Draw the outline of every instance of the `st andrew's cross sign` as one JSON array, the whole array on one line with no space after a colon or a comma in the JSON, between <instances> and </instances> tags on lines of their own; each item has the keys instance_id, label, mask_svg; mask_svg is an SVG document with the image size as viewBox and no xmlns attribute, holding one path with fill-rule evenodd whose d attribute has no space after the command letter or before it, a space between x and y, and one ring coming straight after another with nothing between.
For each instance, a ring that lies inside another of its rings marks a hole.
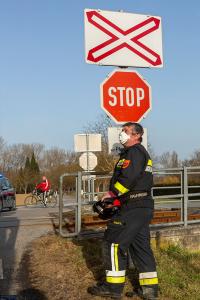
<instances>
[{"instance_id":1,"label":"st andrew's cross sign","mask_svg":"<svg viewBox=\"0 0 200 300\"><path fill-rule=\"evenodd\" d=\"M87 63L103 65L127 66L140 67L163 67L162 45L162 41L161 18L157 16L153 16L119 12L85 9L85 58Z\"/></svg>"}]
</instances>

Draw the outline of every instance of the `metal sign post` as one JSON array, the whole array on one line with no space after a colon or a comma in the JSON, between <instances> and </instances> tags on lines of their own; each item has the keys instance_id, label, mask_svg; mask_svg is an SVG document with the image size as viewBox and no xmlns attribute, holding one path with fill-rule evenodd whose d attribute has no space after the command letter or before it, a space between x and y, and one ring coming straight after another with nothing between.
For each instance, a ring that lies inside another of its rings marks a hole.
<instances>
[{"instance_id":1,"label":"metal sign post","mask_svg":"<svg viewBox=\"0 0 200 300\"><path fill-rule=\"evenodd\" d=\"M87 155L87 170L89 173L89 137L87 133L86 136L86 141L87 151L86 149L87 153L86 151Z\"/></svg>"},{"instance_id":2,"label":"metal sign post","mask_svg":"<svg viewBox=\"0 0 200 300\"><path fill-rule=\"evenodd\" d=\"M95 154L92 152L101 151L101 134L93 134L87 133L85 134L78 134L74 136L74 140L75 150L77 152L83 152L79 158L79 164L83 170L87 171L88 173L92 171L97 165L97 158ZM91 184L90 175L87 176L88 197L89 201L91 200ZM86 189L85 183L86 179L83 182L83 197L85 197L85 187Z\"/></svg>"}]
</instances>

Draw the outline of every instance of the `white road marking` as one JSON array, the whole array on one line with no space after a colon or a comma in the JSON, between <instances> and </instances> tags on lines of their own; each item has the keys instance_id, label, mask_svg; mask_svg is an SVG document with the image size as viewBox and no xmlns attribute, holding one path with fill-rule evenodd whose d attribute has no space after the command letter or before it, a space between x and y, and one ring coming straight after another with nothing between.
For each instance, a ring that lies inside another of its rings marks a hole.
<instances>
[{"instance_id":1,"label":"white road marking","mask_svg":"<svg viewBox=\"0 0 200 300\"><path fill-rule=\"evenodd\" d=\"M1 258L0 261L0 279L3 279L3 263Z\"/></svg>"}]
</instances>

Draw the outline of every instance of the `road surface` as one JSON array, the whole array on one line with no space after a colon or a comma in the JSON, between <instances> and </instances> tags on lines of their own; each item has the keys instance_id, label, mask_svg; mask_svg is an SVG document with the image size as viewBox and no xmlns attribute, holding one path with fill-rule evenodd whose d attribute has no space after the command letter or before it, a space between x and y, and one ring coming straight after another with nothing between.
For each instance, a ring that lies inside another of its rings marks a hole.
<instances>
[{"instance_id":1,"label":"road surface","mask_svg":"<svg viewBox=\"0 0 200 300\"><path fill-rule=\"evenodd\" d=\"M19 290L20 292L21 284L20 279L18 274L21 260L23 258L23 254L28 247L31 241L39 237L48 233L55 234L54 222L58 223L58 206L54 208L44 208L43 206L31 208L28 208L24 206L20 206L22 207L17 207L16 211L4 211L0 213L0 295L16 295ZM74 201L69 199L65 199L64 206L68 203ZM65 211L69 210L68 208L64 208Z\"/></svg>"}]
</instances>

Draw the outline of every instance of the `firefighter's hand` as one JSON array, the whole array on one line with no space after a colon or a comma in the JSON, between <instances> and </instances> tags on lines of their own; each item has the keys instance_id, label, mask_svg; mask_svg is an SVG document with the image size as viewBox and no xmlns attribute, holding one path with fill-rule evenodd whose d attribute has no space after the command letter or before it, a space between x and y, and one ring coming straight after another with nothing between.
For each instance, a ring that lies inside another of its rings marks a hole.
<instances>
[{"instance_id":1,"label":"firefighter's hand","mask_svg":"<svg viewBox=\"0 0 200 300\"><path fill-rule=\"evenodd\" d=\"M102 198L101 201L103 201L108 198L112 198L116 196L115 195L112 191L109 191L105 193Z\"/></svg>"}]
</instances>

